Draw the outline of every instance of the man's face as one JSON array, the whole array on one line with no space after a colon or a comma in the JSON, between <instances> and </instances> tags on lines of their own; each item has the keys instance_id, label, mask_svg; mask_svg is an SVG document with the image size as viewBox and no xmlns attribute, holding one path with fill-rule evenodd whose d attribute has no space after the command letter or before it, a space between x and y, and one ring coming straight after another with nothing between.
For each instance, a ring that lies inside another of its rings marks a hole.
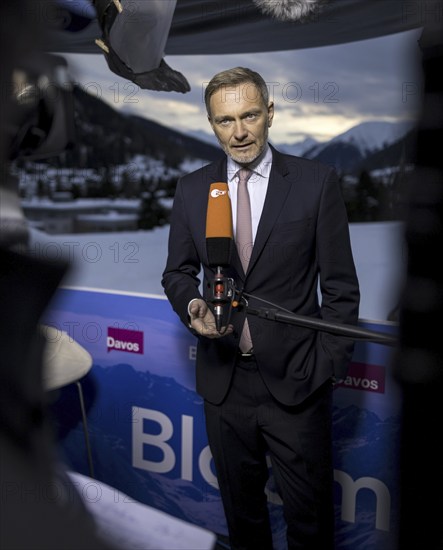
<instances>
[{"instance_id":1,"label":"man's face","mask_svg":"<svg viewBox=\"0 0 443 550\"><path fill-rule=\"evenodd\" d=\"M258 89L251 83L246 83L233 87L222 87L210 97L210 111L209 122L224 151L238 163L242 165L250 164L264 151L268 136L268 129L272 124L274 111L272 101L268 106L264 104Z\"/></svg>"}]
</instances>

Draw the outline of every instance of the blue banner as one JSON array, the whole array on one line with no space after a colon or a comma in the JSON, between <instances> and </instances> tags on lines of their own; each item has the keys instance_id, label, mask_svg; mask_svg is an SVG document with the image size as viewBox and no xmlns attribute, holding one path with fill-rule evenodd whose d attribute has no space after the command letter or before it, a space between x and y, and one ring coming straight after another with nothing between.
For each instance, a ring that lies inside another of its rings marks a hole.
<instances>
[{"instance_id":1,"label":"blue banner","mask_svg":"<svg viewBox=\"0 0 443 550\"><path fill-rule=\"evenodd\" d=\"M93 358L92 369L81 381L88 417L88 427L95 477L133 498L179 518L223 535L228 534L205 431L202 399L195 391L194 369L196 348L195 338L183 327L167 301L157 296L63 288L58 292L45 316L45 323L65 332L90 352ZM395 550L399 508L397 479L401 405L399 389L391 376L391 347L379 344L357 343L348 377L334 391L334 461L337 550ZM69 468L85 475L90 474L76 388L72 384L53 392L51 408L54 416L61 456ZM276 550L285 550L285 527L280 499L275 491L271 471L267 490ZM366 323L362 327L372 330L395 332L393 325Z\"/></svg>"}]
</instances>

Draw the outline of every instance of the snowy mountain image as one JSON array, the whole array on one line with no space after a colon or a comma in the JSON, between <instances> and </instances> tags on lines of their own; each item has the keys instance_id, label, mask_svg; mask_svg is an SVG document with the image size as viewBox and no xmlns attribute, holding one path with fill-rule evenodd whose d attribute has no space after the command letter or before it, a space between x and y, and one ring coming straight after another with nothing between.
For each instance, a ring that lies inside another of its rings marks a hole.
<instances>
[{"instance_id":1,"label":"snowy mountain image","mask_svg":"<svg viewBox=\"0 0 443 550\"><path fill-rule=\"evenodd\" d=\"M338 143L343 143L350 144L356 147L364 157L379 150L403 138L414 126L413 121L404 121L395 123L383 121L368 121L359 124L346 131L336 136L326 143L318 144L309 150L305 150L310 158L316 157L325 146Z\"/></svg>"},{"instance_id":2,"label":"snowy mountain image","mask_svg":"<svg viewBox=\"0 0 443 550\"><path fill-rule=\"evenodd\" d=\"M223 156L223 151L210 134L200 131L183 133L145 118L122 112L80 89L74 89L77 140L75 145L58 157L37 162L24 158L18 159L11 167L12 175L17 181L25 216L33 228L52 234L115 232L151 229L168 225L171 205L179 177ZM318 142L307 134L303 141L290 143L272 143L281 151L319 161L335 168L339 177L350 222L370 222L402 219L403 196L407 191L407 174L414 167L415 141L414 123L410 121L392 122L380 120L370 120L357 125L325 142Z\"/></svg>"},{"instance_id":3,"label":"snowy mountain image","mask_svg":"<svg viewBox=\"0 0 443 550\"><path fill-rule=\"evenodd\" d=\"M392 149L396 143L400 144L409 137L416 124L412 121L391 122L385 121L368 121L359 124L325 142L317 142L309 137L300 142L281 145L280 150L295 155L317 160L335 166L339 171L347 173L358 173L365 162L372 163L371 158L381 151ZM388 153L383 161L383 166L396 166L401 161L397 150L393 149L392 155Z\"/></svg>"}]
</instances>

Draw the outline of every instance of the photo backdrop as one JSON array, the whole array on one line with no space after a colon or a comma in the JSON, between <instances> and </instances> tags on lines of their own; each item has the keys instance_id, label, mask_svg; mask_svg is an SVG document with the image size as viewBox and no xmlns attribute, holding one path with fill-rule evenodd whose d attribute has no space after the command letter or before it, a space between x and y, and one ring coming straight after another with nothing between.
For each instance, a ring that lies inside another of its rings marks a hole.
<instances>
[{"instance_id":1,"label":"photo backdrop","mask_svg":"<svg viewBox=\"0 0 443 550\"><path fill-rule=\"evenodd\" d=\"M93 367L81 381L88 417L88 429L95 477L138 501L220 534L228 534L205 432L202 399L195 391L194 376L196 341L180 322L166 299L157 296L61 287L46 313L44 322L65 332L90 352L93 358ZM398 461L401 402L399 389L392 377L390 365L392 348L385 345L358 342L348 376L344 382L336 387L334 395L334 465L337 550L395 550L399 508ZM51 393L51 406L61 458L68 468L85 475L90 475L80 410L79 396L74 383ZM286 550L285 530L280 499L275 491L271 470L267 490L276 550ZM366 329L395 333L395 324L365 322L361 325ZM99 499L97 492L91 491L91 498Z\"/></svg>"}]
</instances>

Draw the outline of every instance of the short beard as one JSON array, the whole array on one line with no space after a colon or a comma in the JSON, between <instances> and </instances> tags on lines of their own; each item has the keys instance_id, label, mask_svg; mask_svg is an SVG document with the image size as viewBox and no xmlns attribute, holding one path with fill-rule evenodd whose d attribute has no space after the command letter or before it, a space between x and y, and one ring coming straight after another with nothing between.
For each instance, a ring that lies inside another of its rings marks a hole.
<instances>
[{"instance_id":1,"label":"short beard","mask_svg":"<svg viewBox=\"0 0 443 550\"><path fill-rule=\"evenodd\" d=\"M231 158L237 163L244 166L252 164L255 161L262 155L266 148L268 140L269 131L266 128L266 133L264 137L263 145L261 149L255 155L239 157L234 157L231 151L228 147L223 145L221 141L217 138L221 147L227 156Z\"/></svg>"},{"instance_id":2,"label":"short beard","mask_svg":"<svg viewBox=\"0 0 443 550\"><path fill-rule=\"evenodd\" d=\"M241 156L233 156L232 152L231 152L226 149L224 149L226 154L232 158L237 164L244 165L248 165L254 162L263 152L263 150L259 151L257 154L249 156L245 155Z\"/></svg>"}]
</instances>

